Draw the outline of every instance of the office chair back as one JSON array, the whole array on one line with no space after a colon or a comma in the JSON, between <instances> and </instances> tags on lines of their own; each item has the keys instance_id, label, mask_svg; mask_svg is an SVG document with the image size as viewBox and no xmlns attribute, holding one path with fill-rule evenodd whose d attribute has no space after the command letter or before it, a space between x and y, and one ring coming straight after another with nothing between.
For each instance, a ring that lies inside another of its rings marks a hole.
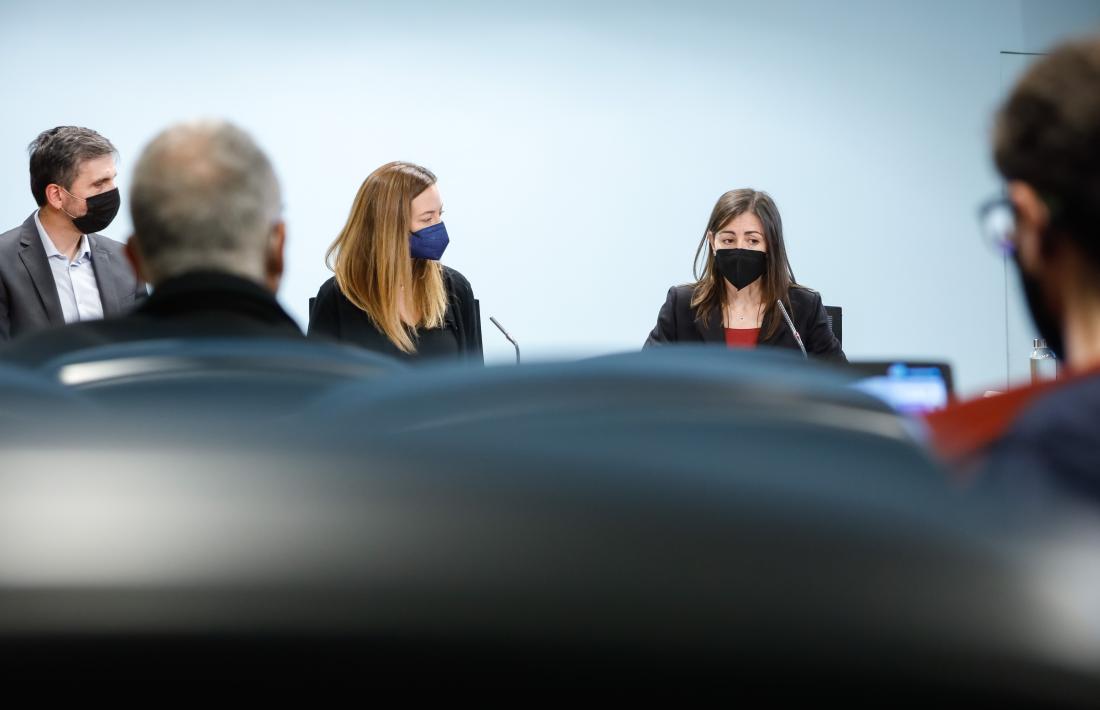
<instances>
[{"instance_id":1,"label":"office chair back","mask_svg":"<svg viewBox=\"0 0 1100 710\"><path fill-rule=\"evenodd\" d=\"M829 325L838 341L843 346L842 329L842 308L838 306L825 306L827 316Z\"/></svg>"}]
</instances>

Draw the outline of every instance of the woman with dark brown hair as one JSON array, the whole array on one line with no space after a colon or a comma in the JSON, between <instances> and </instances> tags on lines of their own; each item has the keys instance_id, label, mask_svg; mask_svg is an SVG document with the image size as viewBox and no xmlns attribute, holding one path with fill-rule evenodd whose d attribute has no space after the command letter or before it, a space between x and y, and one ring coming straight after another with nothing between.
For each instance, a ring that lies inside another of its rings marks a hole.
<instances>
[{"instance_id":1,"label":"woman with dark brown hair","mask_svg":"<svg viewBox=\"0 0 1100 710\"><path fill-rule=\"evenodd\" d=\"M670 288L645 347L668 343L700 342L747 348L766 346L797 349L806 355L829 360L846 361L842 349L831 329L819 293L796 283L786 254L779 211L769 194L749 189L738 189L723 194L716 203L696 253L695 264L696 283Z\"/></svg>"},{"instance_id":2,"label":"woman with dark brown hair","mask_svg":"<svg viewBox=\"0 0 1100 710\"><path fill-rule=\"evenodd\" d=\"M435 175L425 168L405 162L392 162L378 168L365 179L354 201L346 224L327 252L326 261L336 274L321 286L310 313L309 336L340 340L401 359L452 359L483 362L478 310L469 282L458 271L442 265L439 260L450 239L442 220L443 209Z\"/></svg>"}]
</instances>

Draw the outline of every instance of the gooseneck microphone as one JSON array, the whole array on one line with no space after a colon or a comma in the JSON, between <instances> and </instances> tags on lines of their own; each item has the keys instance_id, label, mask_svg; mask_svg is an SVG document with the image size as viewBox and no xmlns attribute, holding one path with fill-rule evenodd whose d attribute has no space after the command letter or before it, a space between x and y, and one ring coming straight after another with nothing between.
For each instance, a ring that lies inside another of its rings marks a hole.
<instances>
[{"instance_id":1,"label":"gooseneck microphone","mask_svg":"<svg viewBox=\"0 0 1100 710\"><path fill-rule=\"evenodd\" d=\"M808 359L808 355L801 338L781 300L777 300L777 304L797 343L805 359Z\"/></svg>"},{"instance_id":2,"label":"gooseneck microphone","mask_svg":"<svg viewBox=\"0 0 1100 710\"><path fill-rule=\"evenodd\" d=\"M520 349L517 342L493 316L490 316L490 320L495 327L498 328L505 337L515 348L516 360L517 366L520 362Z\"/></svg>"}]
</instances>

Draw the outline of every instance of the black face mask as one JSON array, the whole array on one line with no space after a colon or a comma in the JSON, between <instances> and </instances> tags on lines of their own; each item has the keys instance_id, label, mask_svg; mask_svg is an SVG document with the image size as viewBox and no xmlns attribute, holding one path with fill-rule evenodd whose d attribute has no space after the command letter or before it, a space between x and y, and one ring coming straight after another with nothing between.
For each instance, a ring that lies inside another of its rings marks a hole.
<instances>
[{"instance_id":1,"label":"black face mask","mask_svg":"<svg viewBox=\"0 0 1100 710\"><path fill-rule=\"evenodd\" d=\"M1020 263L1018 255L1013 256L1023 290L1028 309L1040 336L1045 340L1047 345L1059 360L1064 360L1064 336L1057 319L1046 304L1040 280L1032 275L1027 274Z\"/></svg>"},{"instance_id":2,"label":"black face mask","mask_svg":"<svg viewBox=\"0 0 1100 710\"><path fill-rule=\"evenodd\" d=\"M745 249L720 249L715 252L715 257L719 271L733 286L739 290L744 288L757 280L764 274L766 266L766 253L761 251Z\"/></svg>"},{"instance_id":3,"label":"black face mask","mask_svg":"<svg viewBox=\"0 0 1100 710\"><path fill-rule=\"evenodd\" d=\"M83 234L96 233L106 228L113 220L120 208L120 191L116 188L106 192L86 198L87 211L85 215L78 217L73 217L69 215L75 227Z\"/></svg>"}]
</instances>

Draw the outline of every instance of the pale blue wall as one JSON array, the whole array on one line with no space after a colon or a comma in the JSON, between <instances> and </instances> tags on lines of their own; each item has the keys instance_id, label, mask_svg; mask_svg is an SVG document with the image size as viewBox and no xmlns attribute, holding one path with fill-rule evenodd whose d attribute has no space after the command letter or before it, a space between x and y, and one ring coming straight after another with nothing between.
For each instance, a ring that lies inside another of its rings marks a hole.
<instances>
[{"instance_id":1,"label":"pale blue wall","mask_svg":"<svg viewBox=\"0 0 1100 710\"><path fill-rule=\"evenodd\" d=\"M998 187L987 156L989 117L1003 86L1002 50L1034 51L1067 34L1098 26L1100 2L984 0L969 2L558 2L525 9L512 2L369 4L318 0L284 9L270 3L197 0L168 9L135 2L0 4L0 81L5 99L0 139L0 224L15 226L34 208L27 186L25 145L43 128L67 122L95 127L121 148L121 185L143 144L165 124L195 116L225 116L250 129L270 152L284 183L291 242L282 303L304 323L306 300L328 274L321 260L365 174L392 158L419 161L439 174L453 242L445 260L469 276L482 303L489 360L506 361L512 351L486 320L497 315L533 357L578 356L635 348L644 340L669 285L689 280L692 253L714 199L727 188L750 186L769 190L781 205L796 276L845 308L846 349L852 358L903 356L951 359L966 393L1004 384L1006 370L1005 286L1003 265L981 246L974 207ZM107 232L118 239L128 236L129 220L123 216Z\"/></svg>"}]
</instances>

